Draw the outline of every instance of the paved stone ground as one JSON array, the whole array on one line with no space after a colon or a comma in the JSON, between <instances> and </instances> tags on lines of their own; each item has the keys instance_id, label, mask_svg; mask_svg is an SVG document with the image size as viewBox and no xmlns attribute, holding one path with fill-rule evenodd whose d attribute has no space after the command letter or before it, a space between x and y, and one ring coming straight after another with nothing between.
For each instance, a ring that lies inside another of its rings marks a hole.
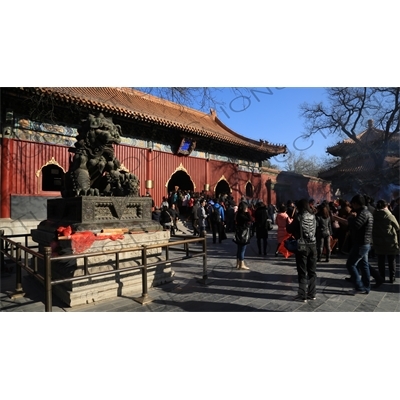
<instances>
[{"instance_id":1,"label":"paved stone ground","mask_svg":"<svg viewBox=\"0 0 400 400\"><path fill-rule=\"evenodd\" d=\"M270 232L268 252L267 256L258 256L255 237L246 250L246 262L251 271L239 271L235 269L235 254L236 246L232 241L233 234L228 232L228 239L220 244L213 244L210 233L207 238L208 270L209 281L207 285L200 284L196 279L202 277L202 261L201 257L173 263L175 274L174 281L159 287L149 289L149 296L152 300L150 304L142 305L133 300L133 297L124 296L91 304L70 308L62 304L57 298L53 298L53 312L180 312L184 311L197 312L233 312L255 311L298 312L400 312L400 288L399 267L397 271L397 280L395 284L385 283L377 290L373 290L367 295L358 294L354 296L349 293L352 287L344 278L348 275L345 267L346 255L333 255L330 263L317 263L317 299L303 303L294 301L297 291L297 275L293 256L287 259L281 256L275 258L274 253L276 246L276 230ZM10 312L44 312L44 293L41 285L25 273L23 279L24 298L13 299L9 297L15 286L15 271L1 276L0 304L1 311ZM181 231L176 239L183 237L192 237L191 230L187 227L180 224ZM376 260L372 259L370 264L376 267Z\"/></svg>"}]
</instances>

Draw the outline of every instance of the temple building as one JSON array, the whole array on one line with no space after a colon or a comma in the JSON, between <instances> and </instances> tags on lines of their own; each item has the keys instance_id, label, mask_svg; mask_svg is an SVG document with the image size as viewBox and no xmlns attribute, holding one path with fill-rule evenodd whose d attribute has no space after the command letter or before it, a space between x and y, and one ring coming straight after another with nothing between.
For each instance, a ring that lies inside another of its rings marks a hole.
<instances>
[{"instance_id":1,"label":"temple building","mask_svg":"<svg viewBox=\"0 0 400 400\"><path fill-rule=\"evenodd\" d=\"M72 161L71 149L75 145L81 121L91 115L95 117L101 113L121 128L121 142L114 146L116 156L121 163L121 168L137 176L140 182L140 196L150 193L156 205L161 204L163 197L177 188L202 193L213 197L227 193L237 202L244 196L250 199L261 199L266 203L276 204L305 197L313 197L317 199L330 199L330 183L322 179L280 171L263 166L267 159L287 153L286 146L263 140L255 141L235 132L221 122L213 109L208 114L129 88L101 87L91 88L56 87L46 88L26 87L14 88L1 88L1 142L0 163L1 209L0 220L5 227L7 222L21 221L18 231L30 228L25 221L32 220L33 226L46 217L46 199L58 197L64 191L65 176ZM276 137L282 133L276 132Z\"/></svg>"},{"instance_id":2,"label":"temple building","mask_svg":"<svg viewBox=\"0 0 400 400\"><path fill-rule=\"evenodd\" d=\"M360 193L365 194L376 200L383 198L389 201L400 196L400 138L399 134L391 134L387 135L385 131L378 129L374 126L374 121L369 119L367 129L357 135L358 143L349 138L342 141L331 147L327 148L327 152L333 156L338 157L339 161L338 165L319 174L320 178L331 181L333 193L338 197L346 198L350 199L353 194Z\"/></svg>"}]
</instances>

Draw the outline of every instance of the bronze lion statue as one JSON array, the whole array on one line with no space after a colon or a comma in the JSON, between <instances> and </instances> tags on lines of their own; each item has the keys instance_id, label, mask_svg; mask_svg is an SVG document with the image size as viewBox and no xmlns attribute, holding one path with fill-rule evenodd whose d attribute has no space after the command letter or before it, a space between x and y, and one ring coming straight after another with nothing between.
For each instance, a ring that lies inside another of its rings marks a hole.
<instances>
[{"instance_id":1,"label":"bronze lion statue","mask_svg":"<svg viewBox=\"0 0 400 400\"><path fill-rule=\"evenodd\" d=\"M74 154L70 163L69 169L66 175L66 190L61 194L65 197L88 196L139 196L139 181L136 176L121 168L121 163L115 156L113 145L121 143L121 127L113 123L111 118L106 118L101 112L96 116L91 114L83 121L81 126L78 131L77 141L74 148L70 148L69 151Z\"/></svg>"}]
</instances>

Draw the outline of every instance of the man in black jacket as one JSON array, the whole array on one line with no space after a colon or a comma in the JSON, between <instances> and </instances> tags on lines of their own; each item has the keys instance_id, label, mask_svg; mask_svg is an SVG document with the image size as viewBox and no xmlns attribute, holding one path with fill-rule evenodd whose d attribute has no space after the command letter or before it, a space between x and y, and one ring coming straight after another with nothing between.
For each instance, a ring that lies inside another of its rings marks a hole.
<instances>
[{"instance_id":1,"label":"man in black jacket","mask_svg":"<svg viewBox=\"0 0 400 400\"><path fill-rule=\"evenodd\" d=\"M348 219L348 228L350 232L352 246L347 261L346 266L350 274L356 293L368 294L370 290L370 268L368 260L368 255L371 245L373 222L373 217L365 204L365 198L361 195L357 195L352 198L350 203L353 211L352 215Z\"/></svg>"}]
</instances>

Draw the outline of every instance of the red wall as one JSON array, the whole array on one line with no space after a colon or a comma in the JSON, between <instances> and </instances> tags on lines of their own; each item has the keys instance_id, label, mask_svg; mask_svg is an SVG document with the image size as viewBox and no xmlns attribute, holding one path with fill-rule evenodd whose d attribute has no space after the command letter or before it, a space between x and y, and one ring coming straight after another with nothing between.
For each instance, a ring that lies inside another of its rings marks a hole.
<instances>
[{"instance_id":1,"label":"red wall","mask_svg":"<svg viewBox=\"0 0 400 400\"><path fill-rule=\"evenodd\" d=\"M115 146L115 147L116 156L125 167L140 179L140 191L142 195L146 193L145 182L150 179L154 181L154 188L149 190L156 202L161 202L162 196L167 195L167 184L173 174L178 170L185 170L193 182L196 191L201 192L205 183L210 183L210 192L212 192L219 181L223 176L231 186L233 196L238 200L245 191L245 185L249 180L254 187L254 197L260 197L267 193L261 179L261 175L248 172L239 171L236 164L218 161L192 157L184 157L162 152L122 145ZM24 195L40 195L47 196L51 193L41 191L41 176L37 177L36 173L53 158L66 172L69 167L69 160L73 153L68 152L68 147L56 145L14 140L10 140L10 171L12 178L8 189L9 194ZM54 192L55 197L60 195Z\"/></svg>"},{"instance_id":2,"label":"red wall","mask_svg":"<svg viewBox=\"0 0 400 400\"><path fill-rule=\"evenodd\" d=\"M223 176L231 187L231 194L237 202L246 192L246 184L250 181L254 188L254 198L259 198L268 203L266 182L268 177L275 178L265 173L261 174L239 171L237 164L192 157L184 157L157 151L123 145L119 145L115 147L116 156L125 167L140 179L140 194L144 195L146 191L145 184L146 180L153 180L154 188L149 190L157 205L161 203L162 199L167 193L167 184L173 174L178 170L184 169L192 180L196 191L201 192L207 182L210 186L210 196ZM41 176L37 177L35 173L53 158L64 170L68 172L70 158L72 153L68 152L68 147L56 145L14 140L10 140L10 179L8 191L9 195L61 196L56 192L42 192L41 187ZM309 193L316 197L326 196L330 188L315 182L309 182ZM272 189L270 200L274 203L276 198Z\"/></svg>"}]
</instances>

